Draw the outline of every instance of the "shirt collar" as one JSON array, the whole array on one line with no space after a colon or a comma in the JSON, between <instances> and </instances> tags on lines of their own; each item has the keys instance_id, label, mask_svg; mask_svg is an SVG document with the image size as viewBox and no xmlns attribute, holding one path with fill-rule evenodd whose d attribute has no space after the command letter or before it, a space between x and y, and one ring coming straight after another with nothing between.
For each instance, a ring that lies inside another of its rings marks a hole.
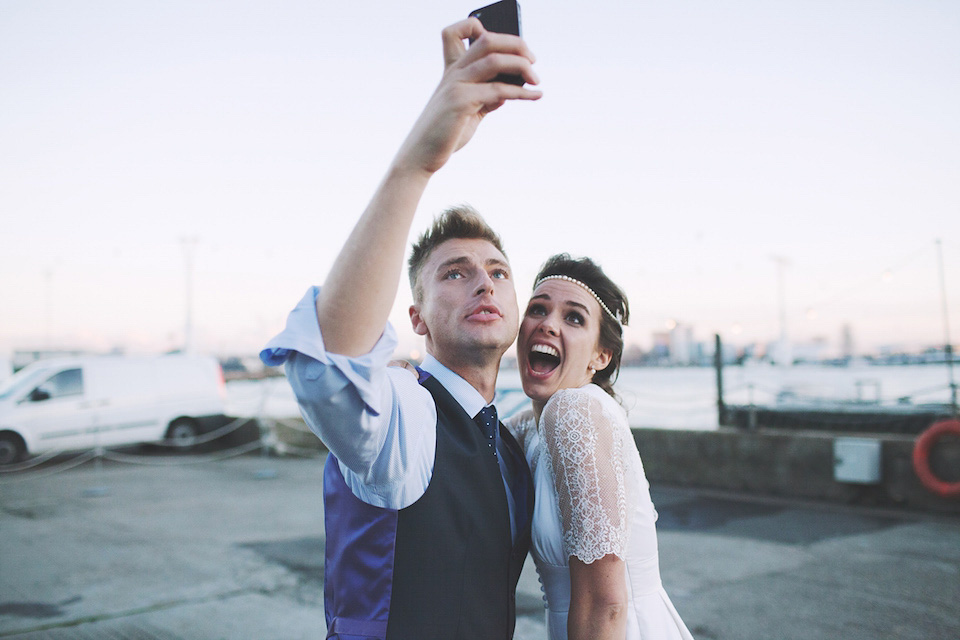
<instances>
[{"instance_id":1,"label":"shirt collar","mask_svg":"<svg viewBox=\"0 0 960 640\"><path fill-rule=\"evenodd\" d=\"M420 367L436 378L471 418L476 416L487 404L482 395L463 378L442 364L431 355L427 353Z\"/></svg>"}]
</instances>

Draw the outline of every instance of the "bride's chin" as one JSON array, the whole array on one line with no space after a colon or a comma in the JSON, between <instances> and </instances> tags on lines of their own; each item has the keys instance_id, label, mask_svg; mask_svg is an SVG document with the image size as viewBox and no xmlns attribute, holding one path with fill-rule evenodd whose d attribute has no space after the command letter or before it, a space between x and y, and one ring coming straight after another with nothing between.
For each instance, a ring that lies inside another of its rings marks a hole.
<instances>
[{"instance_id":1,"label":"bride's chin","mask_svg":"<svg viewBox=\"0 0 960 640\"><path fill-rule=\"evenodd\" d=\"M534 390L530 380L526 379L521 376L521 386L524 394L531 398L531 394Z\"/></svg>"},{"instance_id":2,"label":"bride's chin","mask_svg":"<svg viewBox=\"0 0 960 640\"><path fill-rule=\"evenodd\" d=\"M549 393L544 391L540 385L538 385L536 381L530 380L521 380L521 385L525 395L535 402L538 401L545 401L549 399L550 395Z\"/></svg>"}]
</instances>

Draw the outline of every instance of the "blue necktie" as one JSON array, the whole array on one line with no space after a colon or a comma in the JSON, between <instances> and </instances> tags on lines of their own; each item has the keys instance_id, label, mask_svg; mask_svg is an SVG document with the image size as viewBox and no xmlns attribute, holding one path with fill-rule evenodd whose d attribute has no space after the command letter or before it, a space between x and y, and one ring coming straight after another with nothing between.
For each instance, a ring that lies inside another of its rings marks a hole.
<instances>
[{"instance_id":1,"label":"blue necktie","mask_svg":"<svg viewBox=\"0 0 960 640\"><path fill-rule=\"evenodd\" d=\"M489 448L495 457L497 457L497 442L498 418L495 406L490 405L483 408L474 419L484 435L487 439L487 443Z\"/></svg>"},{"instance_id":2,"label":"blue necktie","mask_svg":"<svg viewBox=\"0 0 960 640\"><path fill-rule=\"evenodd\" d=\"M497 450L504 445L499 437L499 422L495 406L490 405L483 408L474 419L486 438L488 446L497 462L503 482L507 499L512 538L516 541L517 533L517 508L518 500L515 494L515 474L506 460L510 456L506 450L501 456Z\"/></svg>"}]
</instances>

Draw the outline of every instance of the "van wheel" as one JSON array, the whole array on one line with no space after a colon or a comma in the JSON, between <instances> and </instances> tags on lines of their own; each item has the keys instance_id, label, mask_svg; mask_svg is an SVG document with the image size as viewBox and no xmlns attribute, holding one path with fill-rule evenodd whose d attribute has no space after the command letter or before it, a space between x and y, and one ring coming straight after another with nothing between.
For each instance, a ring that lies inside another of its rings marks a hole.
<instances>
[{"instance_id":1,"label":"van wheel","mask_svg":"<svg viewBox=\"0 0 960 640\"><path fill-rule=\"evenodd\" d=\"M0 466L12 464L18 462L24 457L26 450L23 440L17 435L9 433L4 433L0 435Z\"/></svg>"},{"instance_id":2,"label":"van wheel","mask_svg":"<svg viewBox=\"0 0 960 640\"><path fill-rule=\"evenodd\" d=\"M195 445L199 432L197 424L194 420L187 418L180 418L173 421L170 425L167 434L167 440L170 444L179 449L187 450Z\"/></svg>"}]
</instances>

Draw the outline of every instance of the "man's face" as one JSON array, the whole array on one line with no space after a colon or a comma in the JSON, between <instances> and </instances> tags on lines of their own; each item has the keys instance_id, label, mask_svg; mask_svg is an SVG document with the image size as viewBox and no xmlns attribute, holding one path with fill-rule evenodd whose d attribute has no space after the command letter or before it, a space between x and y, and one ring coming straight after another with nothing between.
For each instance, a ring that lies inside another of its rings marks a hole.
<instances>
[{"instance_id":1,"label":"man's face","mask_svg":"<svg viewBox=\"0 0 960 640\"><path fill-rule=\"evenodd\" d=\"M411 320L416 333L426 336L427 350L447 367L462 362L478 362L492 355L498 359L517 336L519 314L512 273L504 255L490 242L480 239L453 239L444 242L435 248L421 270L419 282L422 297L410 308Z\"/></svg>"}]
</instances>

